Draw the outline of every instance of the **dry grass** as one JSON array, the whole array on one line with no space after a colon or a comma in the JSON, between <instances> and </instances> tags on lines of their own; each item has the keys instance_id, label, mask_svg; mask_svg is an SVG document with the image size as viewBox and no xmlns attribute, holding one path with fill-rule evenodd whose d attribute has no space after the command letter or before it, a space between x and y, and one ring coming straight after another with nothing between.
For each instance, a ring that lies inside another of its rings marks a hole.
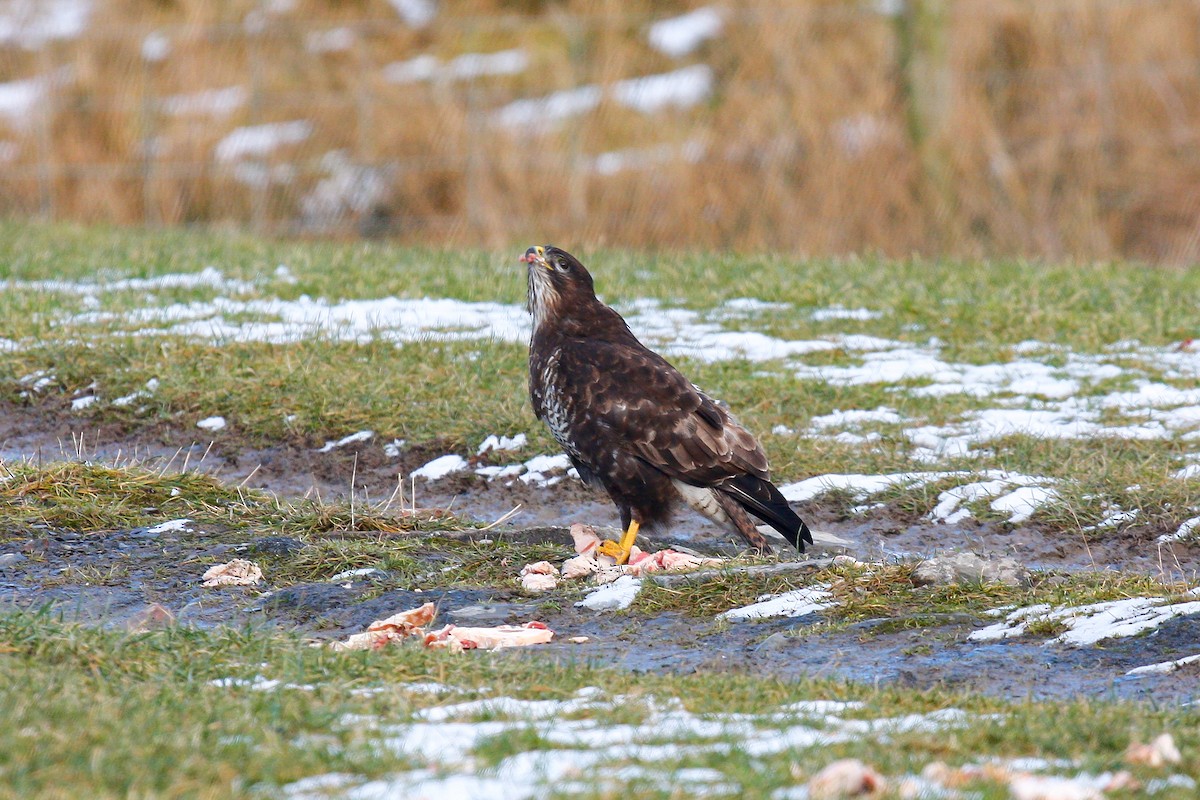
<instances>
[{"instance_id":1,"label":"dry grass","mask_svg":"<svg viewBox=\"0 0 1200 800\"><path fill-rule=\"evenodd\" d=\"M1195 147L1200 111L1200 7L1190 0L998 2L911 3L902 17L884 16L859 3L751 1L728 13L724 33L689 57L674 60L646 46L647 22L700 4L598 1L445 3L433 25L419 31L406 26L384 0L296 1L291 11L265 12L251 0L142 2L115 0L96 9L84 37L31 50L0 46L0 82L69 70L28 118L0 117L0 138L11 158L0 175L0 212L126 223L239 224L282 233L383 233L407 240L499 245L528 240L748 249L776 248L816 255L857 251L1089 259L1126 258L1181 263L1200 258L1200 158ZM545 132L510 133L491 124L491 112L510 101L590 83L658 73L701 61L714 69L716 92L709 103L645 116L612 102ZM389 84L381 70L392 62L428 53L443 58L515 47L530 54L531 67L520 75L455 81ZM289 120L311 120L313 135L252 165L276 176L267 187L246 187L235 166L214 158L215 144L238 126ZM334 149L381 178L386 190L366 207L305 215L301 200L330 172L322 157ZM226 115L171 113L165 98L236 86L245 89L245 102ZM671 155L656 165L604 175L591 168L596 155L613 150L661 147ZM354 33L349 50L313 53L309 36L341 26ZM171 55L158 63L142 60L143 40L154 31L167 37ZM681 155L686 142L703 153L694 163Z\"/></svg>"}]
</instances>

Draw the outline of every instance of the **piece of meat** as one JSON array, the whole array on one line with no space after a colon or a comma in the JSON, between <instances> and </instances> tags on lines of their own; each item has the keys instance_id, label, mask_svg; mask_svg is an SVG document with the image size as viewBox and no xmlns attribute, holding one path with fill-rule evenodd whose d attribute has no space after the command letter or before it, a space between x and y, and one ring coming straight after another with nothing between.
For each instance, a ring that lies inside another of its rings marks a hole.
<instances>
[{"instance_id":1,"label":"piece of meat","mask_svg":"<svg viewBox=\"0 0 1200 800\"><path fill-rule=\"evenodd\" d=\"M364 633L353 634L343 642L337 642L332 645L334 649L339 651L380 649L392 642L424 634L423 627L432 621L436 613L436 607L431 601L418 608L400 612L385 619L373 622Z\"/></svg>"},{"instance_id":2,"label":"piece of meat","mask_svg":"<svg viewBox=\"0 0 1200 800\"><path fill-rule=\"evenodd\" d=\"M207 587L247 585L255 585L262 581L263 574L259 565L244 559L235 559L229 562L211 567L202 575L203 586Z\"/></svg>"},{"instance_id":3,"label":"piece of meat","mask_svg":"<svg viewBox=\"0 0 1200 800\"><path fill-rule=\"evenodd\" d=\"M549 643L555 634L544 623L533 621L520 626L506 625L485 628L463 627L450 624L440 630L426 634L424 638L425 646L431 648L445 648L454 651L473 649L497 650L504 648Z\"/></svg>"}]
</instances>

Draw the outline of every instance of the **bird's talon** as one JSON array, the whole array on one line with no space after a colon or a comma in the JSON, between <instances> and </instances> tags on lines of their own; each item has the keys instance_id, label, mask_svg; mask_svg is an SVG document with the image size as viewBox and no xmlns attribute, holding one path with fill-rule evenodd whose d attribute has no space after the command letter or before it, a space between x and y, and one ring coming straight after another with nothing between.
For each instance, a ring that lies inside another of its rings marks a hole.
<instances>
[{"instance_id":1,"label":"bird's talon","mask_svg":"<svg viewBox=\"0 0 1200 800\"><path fill-rule=\"evenodd\" d=\"M623 549L619 542L610 540L604 540L597 546L597 554L613 557L618 565L624 564L627 561L629 553Z\"/></svg>"}]
</instances>

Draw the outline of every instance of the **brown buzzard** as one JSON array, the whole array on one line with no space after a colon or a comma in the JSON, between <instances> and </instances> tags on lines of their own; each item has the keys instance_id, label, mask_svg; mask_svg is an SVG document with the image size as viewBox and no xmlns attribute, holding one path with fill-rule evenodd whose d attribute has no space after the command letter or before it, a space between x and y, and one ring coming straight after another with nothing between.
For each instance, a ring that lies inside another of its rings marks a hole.
<instances>
[{"instance_id":1,"label":"brown buzzard","mask_svg":"<svg viewBox=\"0 0 1200 800\"><path fill-rule=\"evenodd\" d=\"M758 442L729 413L690 382L667 361L640 343L617 312L597 300L591 275L577 259L559 248L534 246L520 259L528 264L528 308L534 319L530 348L530 396L535 415L546 423L585 483L605 489L619 510L623 532L620 542L604 542L600 550L625 563L640 527L665 523L680 499L716 522L737 531L754 549L769 551L767 540L755 527L746 512L773 527L801 552L812 534L769 479L767 457Z\"/></svg>"}]
</instances>

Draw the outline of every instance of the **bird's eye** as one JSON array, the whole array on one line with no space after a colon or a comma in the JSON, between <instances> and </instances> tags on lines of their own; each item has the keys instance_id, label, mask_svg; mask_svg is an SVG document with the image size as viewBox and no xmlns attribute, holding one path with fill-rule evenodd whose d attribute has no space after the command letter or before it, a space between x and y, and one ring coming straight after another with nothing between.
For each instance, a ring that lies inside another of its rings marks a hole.
<instances>
[{"instance_id":1,"label":"bird's eye","mask_svg":"<svg viewBox=\"0 0 1200 800\"><path fill-rule=\"evenodd\" d=\"M556 260L556 265L559 270L563 271L567 271L569 268L568 262L560 258Z\"/></svg>"}]
</instances>

